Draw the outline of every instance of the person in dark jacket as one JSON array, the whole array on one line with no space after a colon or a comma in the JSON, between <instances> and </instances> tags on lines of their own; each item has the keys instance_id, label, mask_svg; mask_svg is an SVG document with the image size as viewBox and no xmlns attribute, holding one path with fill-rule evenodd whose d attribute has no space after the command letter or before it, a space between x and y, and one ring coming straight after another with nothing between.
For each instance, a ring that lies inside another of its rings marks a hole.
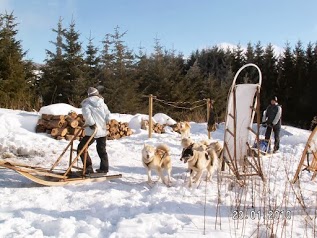
<instances>
[{"instance_id":1,"label":"person in dark jacket","mask_svg":"<svg viewBox=\"0 0 317 238\"><path fill-rule=\"evenodd\" d=\"M82 138L79 144L77 149L77 153L82 150L82 149L89 139L93 133L96 127L97 131L93 139L89 143L88 148L96 140L96 146L97 152L100 158L100 168L96 170L99 173L107 173L109 169L108 156L106 150L106 139L107 133L106 124L109 120L110 112L107 106L104 102L104 99L100 96L99 91L95 88L89 87L87 92L89 96L81 103L82 107L82 113L85 120L85 137ZM86 168L86 173L93 173L92 161L87 151ZM84 154L81 154L82 161L84 161Z\"/></svg>"},{"instance_id":2,"label":"person in dark jacket","mask_svg":"<svg viewBox=\"0 0 317 238\"><path fill-rule=\"evenodd\" d=\"M270 105L266 109L263 114L263 118L262 120L264 125L268 126L267 127L265 135L265 139L268 140L270 139L272 131L273 129L274 135L274 146L273 153L277 152L279 150L280 140L281 120L282 113L282 109L281 105L278 104L277 97L275 96L273 97L272 97Z\"/></svg>"},{"instance_id":3,"label":"person in dark jacket","mask_svg":"<svg viewBox=\"0 0 317 238\"><path fill-rule=\"evenodd\" d=\"M212 132L216 130L216 114L214 110L213 103L214 105L214 100L210 100L209 111L209 115L207 125L207 130L210 132Z\"/></svg>"}]
</instances>

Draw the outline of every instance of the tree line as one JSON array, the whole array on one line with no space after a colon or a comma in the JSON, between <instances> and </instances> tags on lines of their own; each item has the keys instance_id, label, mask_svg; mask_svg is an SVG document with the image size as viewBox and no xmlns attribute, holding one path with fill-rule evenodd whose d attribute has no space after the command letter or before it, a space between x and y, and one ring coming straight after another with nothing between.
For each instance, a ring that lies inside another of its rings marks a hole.
<instances>
[{"instance_id":1,"label":"tree line","mask_svg":"<svg viewBox=\"0 0 317 238\"><path fill-rule=\"evenodd\" d=\"M6 108L30 110L37 109L41 106L56 103L67 103L80 108L80 102L87 96L86 91L89 86L97 87L112 112L135 114L136 113L147 113L148 103L146 96L151 94L168 102L178 102L181 108L168 106L158 101L154 102L154 112L163 112L173 117L177 120L189 120L202 121L206 120L206 107L201 107L194 110L187 110L182 108L190 108L193 102L209 98L215 101L214 106L219 122L225 119L227 96L235 73L246 63L253 63L259 66L262 72L261 103L261 112L265 109L269 103L272 96L277 96L279 101L283 108L283 123L309 129L310 122L317 114L315 104L316 100L317 76L317 43L310 43L305 47L299 40L293 49L287 42L282 55L276 55L272 43L264 46L259 42L253 44L249 42L245 51L239 44L234 50L220 48L216 46L206 49L193 51L186 59L183 54L166 48L162 46L159 39L154 39L154 46L150 54L146 53L146 49L140 48L135 52L129 48L124 39L128 32L122 32L119 27L115 27L112 33L106 33L102 39L100 48L94 45L92 35L88 40L88 44L84 46L80 40L80 33L76 28L75 20L65 26L61 17L53 31L57 37L50 41L53 50L46 49L46 56L45 63L38 68L33 62L24 59L26 52L22 51L21 40L17 40L16 19L12 13L0 14L0 106ZM258 74L255 69L247 68L239 77L238 82L258 82Z\"/></svg>"}]
</instances>

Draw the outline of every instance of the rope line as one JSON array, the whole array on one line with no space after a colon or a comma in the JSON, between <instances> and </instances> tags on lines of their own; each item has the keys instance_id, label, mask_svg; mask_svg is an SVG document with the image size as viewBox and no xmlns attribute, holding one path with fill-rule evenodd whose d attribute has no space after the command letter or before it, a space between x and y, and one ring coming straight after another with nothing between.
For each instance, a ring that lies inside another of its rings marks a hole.
<instances>
[{"instance_id":1,"label":"rope line","mask_svg":"<svg viewBox=\"0 0 317 238\"><path fill-rule=\"evenodd\" d=\"M155 100L161 103L175 108L189 110L191 111L192 110L206 105L206 101L204 100L194 101L196 102L190 103L192 104L196 104L201 102L205 102L203 104L191 107L177 106L175 102L167 102L167 101L156 98L153 98L153 100Z\"/></svg>"}]
</instances>

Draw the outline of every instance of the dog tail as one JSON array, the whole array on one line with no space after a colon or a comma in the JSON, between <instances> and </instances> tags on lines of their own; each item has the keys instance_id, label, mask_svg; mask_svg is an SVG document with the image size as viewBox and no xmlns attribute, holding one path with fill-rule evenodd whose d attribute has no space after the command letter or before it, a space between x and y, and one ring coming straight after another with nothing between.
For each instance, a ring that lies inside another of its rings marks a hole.
<instances>
[{"instance_id":1,"label":"dog tail","mask_svg":"<svg viewBox=\"0 0 317 238\"><path fill-rule=\"evenodd\" d=\"M159 145L158 145L156 149L159 151L165 151L163 152L167 155L165 156L170 155L170 151L169 147L165 144L161 144Z\"/></svg>"},{"instance_id":2,"label":"dog tail","mask_svg":"<svg viewBox=\"0 0 317 238\"><path fill-rule=\"evenodd\" d=\"M201 142L200 140L200 144L207 146L209 146L211 144L210 141L206 140L202 140Z\"/></svg>"},{"instance_id":3,"label":"dog tail","mask_svg":"<svg viewBox=\"0 0 317 238\"><path fill-rule=\"evenodd\" d=\"M211 148L207 150L207 152L209 156L211 161L210 162L212 167L213 165L215 171L216 170L218 169L219 162L219 158L215 150L216 149Z\"/></svg>"},{"instance_id":4,"label":"dog tail","mask_svg":"<svg viewBox=\"0 0 317 238\"><path fill-rule=\"evenodd\" d=\"M214 149L218 155L222 152L223 148L224 147L220 144L221 143L217 141L212 143L207 147L210 149Z\"/></svg>"}]
</instances>

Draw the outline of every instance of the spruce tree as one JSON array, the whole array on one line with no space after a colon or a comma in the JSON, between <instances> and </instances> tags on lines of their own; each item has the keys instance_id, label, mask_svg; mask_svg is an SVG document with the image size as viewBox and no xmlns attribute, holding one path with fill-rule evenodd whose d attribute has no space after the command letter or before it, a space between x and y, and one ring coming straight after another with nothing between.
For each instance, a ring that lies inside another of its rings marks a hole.
<instances>
[{"instance_id":1,"label":"spruce tree","mask_svg":"<svg viewBox=\"0 0 317 238\"><path fill-rule=\"evenodd\" d=\"M235 48L232 54L231 61L232 72L233 71L235 73L244 65L246 61L245 60L245 56L243 52L243 50L240 44L238 44L236 50ZM239 76L239 77L243 78L245 71Z\"/></svg>"},{"instance_id":2,"label":"spruce tree","mask_svg":"<svg viewBox=\"0 0 317 238\"><path fill-rule=\"evenodd\" d=\"M31 109L33 98L33 92L31 89L32 86L30 81L33 76L31 64L23 60L25 53L22 49L21 42L15 38L18 35L16 19L12 13L0 14L0 106L16 109Z\"/></svg>"},{"instance_id":3,"label":"spruce tree","mask_svg":"<svg viewBox=\"0 0 317 238\"><path fill-rule=\"evenodd\" d=\"M290 46L288 42L284 49L284 57L279 60L279 66L278 87L279 91L278 92L279 99L278 99L280 103L283 102L283 118L284 122L288 123L292 122L292 118L294 110L294 104L296 104L296 99L292 97L294 77L294 57Z\"/></svg>"},{"instance_id":4,"label":"spruce tree","mask_svg":"<svg viewBox=\"0 0 317 238\"><path fill-rule=\"evenodd\" d=\"M247 47L245 55L246 59L246 63L254 63L254 59L255 55L254 54L254 50L252 44L249 42L247 45Z\"/></svg>"},{"instance_id":5,"label":"spruce tree","mask_svg":"<svg viewBox=\"0 0 317 238\"><path fill-rule=\"evenodd\" d=\"M100 59L98 55L98 48L94 46L92 41L93 41L92 37L90 36L88 40L89 41L88 44L86 51L85 50L86 55L85 59L86 73L86 87L92 86L97 87L99 84L99 79L98 77L100 73Z\"/></svg>"},{"instance_id":6,"label":"spruce tree","mask_svg":"<svg viewBox=\"0 0 317 238\"><path fill-rule=\"evenodd\" d=\"M306 125L304 125L304 120L302 120L306 117L307 113L306 114L305 98L298 95L304 95L305 89L307 85L307 80L306 75L307 77L306 62L306 58L304 50L301 42L299 40L295 46L294 53L294 79L290 96L296 100L296 104L294 106L294 111L296 111L293 116L293 120L297 120L296 124L302 127Z\"/></svg>"},{"instance_id":7,"label":"spruce tree","mask_svg":"<svg viewBox=\"0 0 317 238\"><path fill-rule=\"evenodd\" d=\"M63 101L78 107L81 101L86 97L86 93L87 89L86 87L87 83L86 82L85 67L82 50L82 45L79 41L80 33L75 29L76 23L72 20L69 26L69 28L64 31L63 34L65 41L62 45L63 55L63 67L67 73L63 76L64 86L62 94Z\"/></svg>"},{"instance_id":8,"label":"spruce tree","mask_svg":"<svg viewBox=\"0 0 317 238\"><path fill-rule=\"evenodd\" d=\"M107 103L111 110L123 113L131 113L135 112L139 105L140 98L137 95L137 84L134 78L134 59L133 54L124 43L123 38L126 33L127 32L121 33L118 26L114 30L114 34L107 34L105 39L103 42L103 49L101 57L102 67L102 77L101 81L105 89L104 96Z\"/></svg>"},{"instance_id":9,"label":"spruce tree","mask_svg":"<svg viewBox=\"0 0 317 238\"><path fill-rule=\"evenodd\" d=\"M43 74L39 84L39 91L43 98L45 105L55 103L62 102L66 102L62 98L64 88L65 84L64 77L67 72L63 65L64 62L62 46L63 48L63 35L65 31L62 25L62 19L60 17L57 25L57 29L52 29L52 31L56 33L56 41L51 41L49 42L55 46L55 52L46 49L46 54L45 65L41 69L43 72Z\"/></svg>"},{"instance_id":10,"label":"spruce tree","mask_svg":"<svg viewBox=\"0 0 317 238\"><path fill-rule=\"evenodd\" d=\"M261 100L261 108L264 110L268 105L272 96L277 95L279 98L278 91L278 85L277 81L278 79L277 62L277 58L275 57L274 50L272 44L268 44L265 49L263 56L263 64L261 68L260 67L262 74L262 79Z\"/></svg>"},{"instance_id":11,"label":"spruce tree","mask_svg":"<svg viewBox=\"0 0 317 238\"><path fill-rule=\"evenodd\" d=\"M316 92L315 94L315 90L317 87L317 62L316 53L317 53L316 49L312 43L310 42L307 47L306 52L306 64L307 74L305 79L306 83L302 97L302 106L306 116L305 120L306 124L306 129L308 129L309 123L309 122L313 117L317 115L317 109L311 109L317 107L312 107L315 103L317 99Z\"/></svg>"}]
</instances>

